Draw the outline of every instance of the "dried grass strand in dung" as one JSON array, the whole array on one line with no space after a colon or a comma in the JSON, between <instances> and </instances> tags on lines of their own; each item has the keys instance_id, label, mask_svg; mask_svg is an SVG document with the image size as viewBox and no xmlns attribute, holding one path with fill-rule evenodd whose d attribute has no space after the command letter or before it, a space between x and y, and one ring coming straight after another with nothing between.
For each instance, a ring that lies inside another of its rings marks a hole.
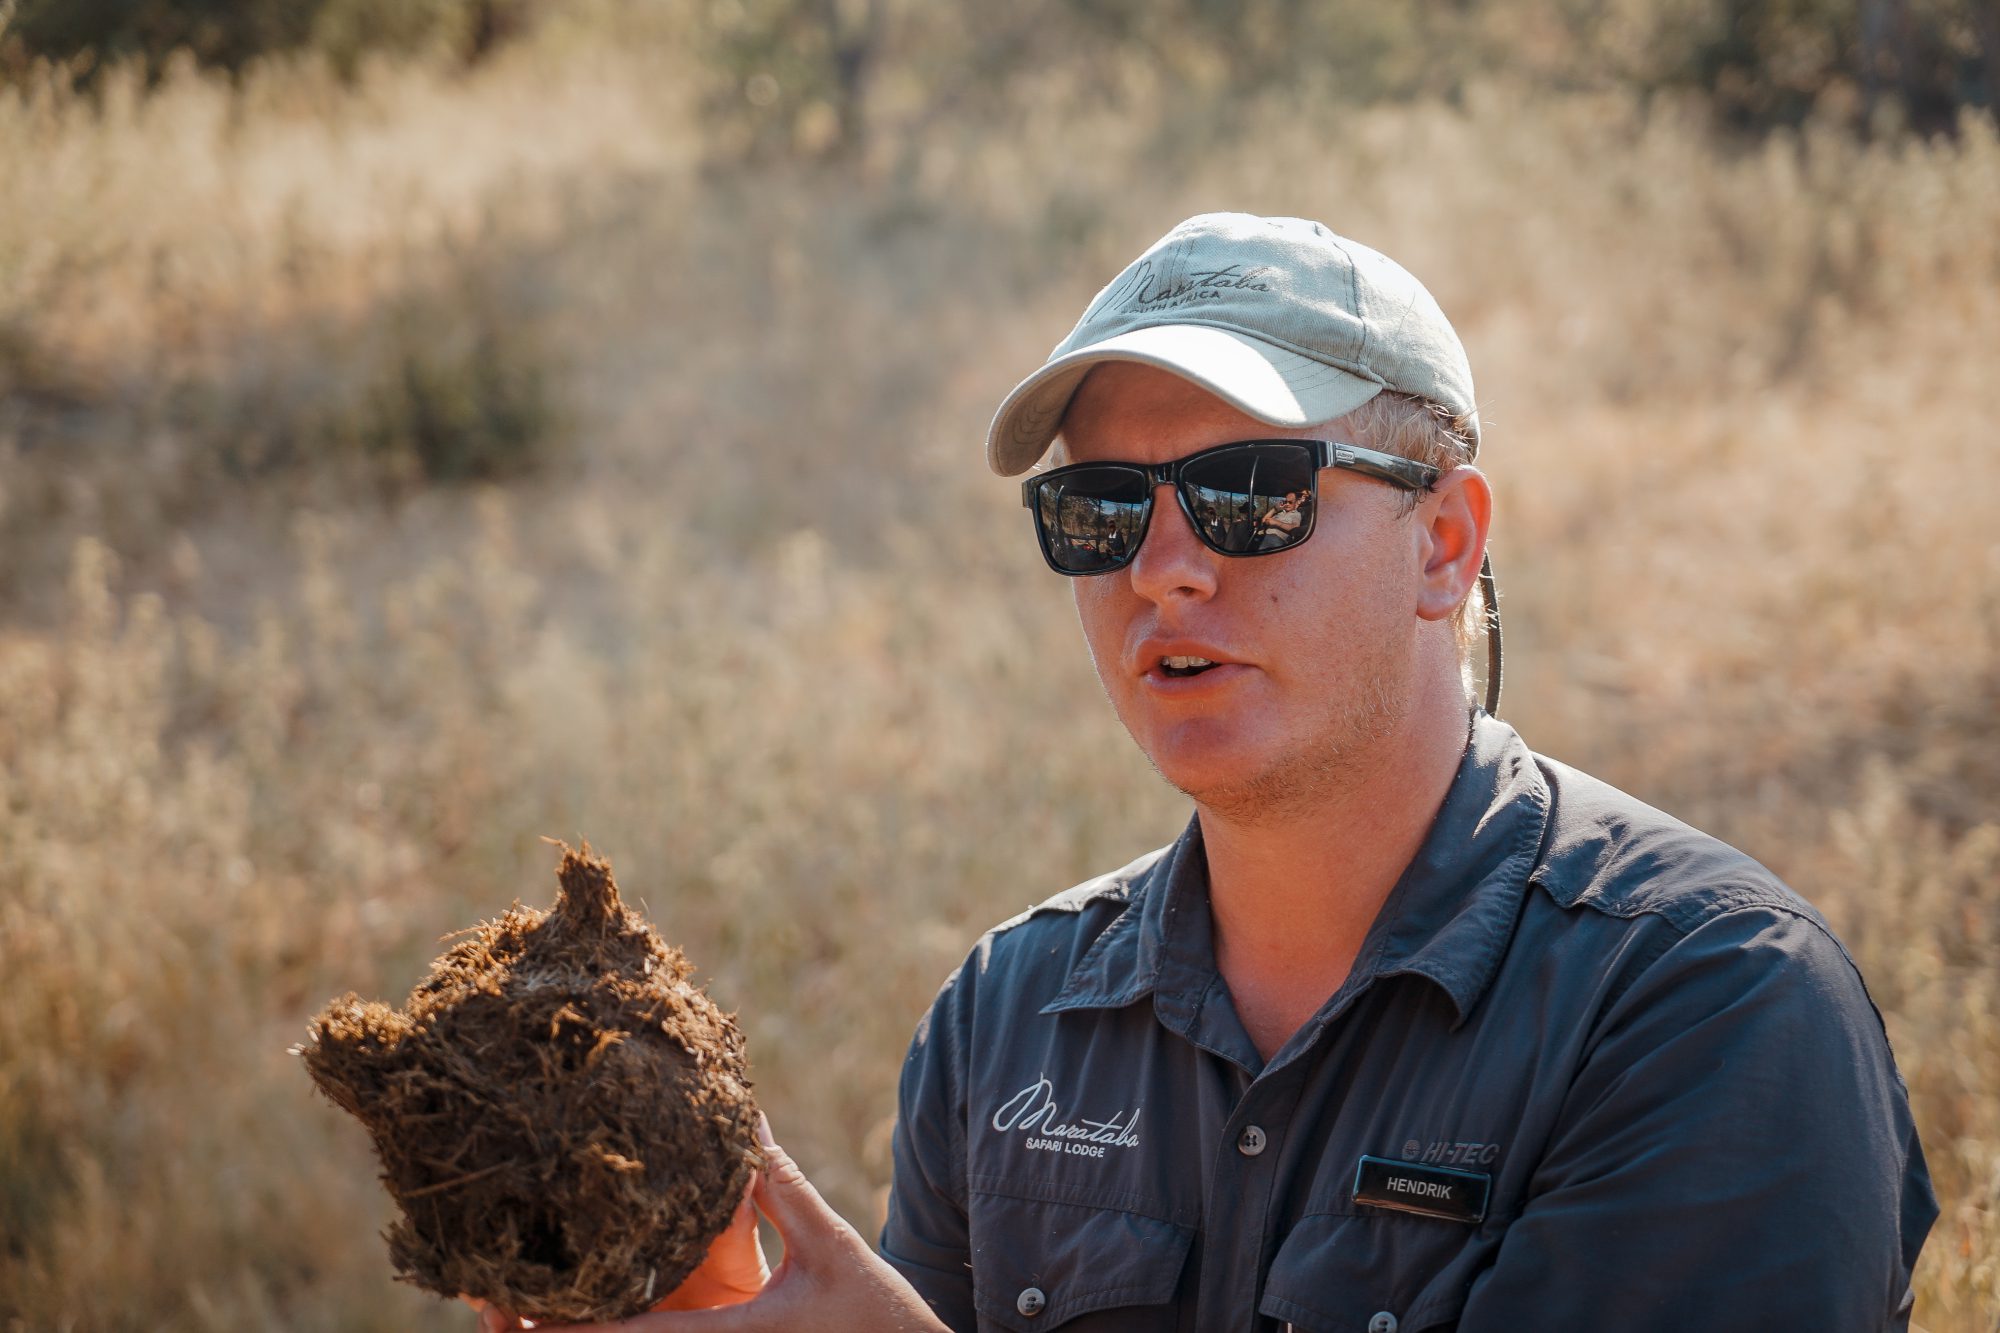
<instances>
[{"instance_id":1,"label":"dried grass strand in dung","mask_svg":"<svg viewBox=\"0 0 2000 1333\"><path fill-rule=\"evenodd\" d=\"M520 906L457 935L401 1010L348 993L317 1015L301 1054L316 1085L369 1129L400 1215L387 1232L391 1259L401 1278L442 1296L469 1294L534 1319L593 1320L630 1317L682 1283L728 1224L760 1160L743 1042L735 1023L689 980L689 962L620 901L608 862L591 854L587 841L579 852L561 843L560 892L550 912Z\"/></svg>"}]
</instances>

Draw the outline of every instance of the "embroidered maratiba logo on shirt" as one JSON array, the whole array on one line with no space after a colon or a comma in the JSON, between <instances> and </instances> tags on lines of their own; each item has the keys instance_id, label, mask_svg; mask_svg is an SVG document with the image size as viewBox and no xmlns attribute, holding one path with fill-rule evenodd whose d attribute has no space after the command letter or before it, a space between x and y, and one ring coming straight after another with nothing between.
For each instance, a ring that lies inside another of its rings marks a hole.
<instances>
[{"instance_id":1,"label":"embroidered maratiba logo on shirt","mask_svg":"<svg viewBox=\"0 0 2000 1333\"><path fill-rule=\"evenodd\" d=\"M1136 1147L1140 1143L1136 1130L1141 1108L1121 1109L1108 1118L1096 1119L1080 1116L1071 1118L1060 1111L1052 1082L1045 1075L1013 1096L992 1115L991 1128L1002 1133L1017 1132L1025 1135L1029 1150L1055 1151L1077 1156L1103 1157L1108 1149Z\"/></svg>"}]
</instances>

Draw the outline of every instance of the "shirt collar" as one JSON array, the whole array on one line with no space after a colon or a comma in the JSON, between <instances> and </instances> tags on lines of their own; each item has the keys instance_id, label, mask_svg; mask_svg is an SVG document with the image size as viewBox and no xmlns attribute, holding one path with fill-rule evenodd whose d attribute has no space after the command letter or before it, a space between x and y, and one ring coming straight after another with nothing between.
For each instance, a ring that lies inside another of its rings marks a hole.
<instances>
[{"instance_id":1,"label":"shirt collar","mask_svg":"<svg viewBox=\"0 0 2000 1333\"><path fill-rule=\"evenodd\" d=\"M1483 995L1505 953L1547 825L1550 793L1530 750L1510 725L1479 711L1449 791L1417 853L1386 900L1343 986L1324 1013L1381 977L1404 974L1424 977L1446 993L1461 1024ZM1206 865L1199 824L1195 818L1172 846L1137 873L1127 909L1107 927L1071 970L1060 992L1041 1012L1124 1006L1152 993L1162 1021L1202 1045L1200 1018L1220 980L1214 960Z\"/></svg>"}]
</instances>

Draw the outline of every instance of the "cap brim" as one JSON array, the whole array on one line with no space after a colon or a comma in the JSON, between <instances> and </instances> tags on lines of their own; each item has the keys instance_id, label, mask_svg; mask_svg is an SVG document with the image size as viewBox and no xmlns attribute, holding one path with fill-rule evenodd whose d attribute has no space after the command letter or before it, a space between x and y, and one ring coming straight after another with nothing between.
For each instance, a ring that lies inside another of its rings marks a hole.
<instances>
[{"instance_id":1,"label":"cap brim","mask_svg":"<svg viewBox=\"0 0 2000 1333\"><path fill-rule=\"evenodd\" d=\"M987 441L988 466L1004 477L1027 471L1040 459L1058 432L1069 401L1092 366L1113 360L1154 366L1195 383L1250 416L1272 426L1291 428L1326 421L1354 410L1384 390L1383 384L1240 332L1210 325L1170 324L1136 329L1051 359L1021 383L1004 399L990 426Z\"/></svg>"}]
</instances>

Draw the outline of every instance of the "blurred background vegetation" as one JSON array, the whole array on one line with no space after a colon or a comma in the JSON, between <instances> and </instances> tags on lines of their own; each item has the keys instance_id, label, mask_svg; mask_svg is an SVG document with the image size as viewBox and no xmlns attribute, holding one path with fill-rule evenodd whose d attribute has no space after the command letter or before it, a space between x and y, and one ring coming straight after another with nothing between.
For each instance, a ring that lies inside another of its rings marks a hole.
<instances>
[{"instance_id":1,"label":"blurred background vegetation","mask_svg":"<svg viewBox=\"0 0 2000 1333\"><path fill-rule=\"evenodd\" d=\"M1126 259L1187 213L1221 207L1309 215L1394 254L1426 279L1467 340L1482 389L1511 656L1506 714L1531 742L1745 846L1824 908L1862 962L1910 1085L1944 1209L1920 1268L1918 1322L1935 1333L1990 1333L2000 1309L2000 472L1989 436L2000 411L1999 9L1937 0L1097 0L945 5L907 0L573 0L11 0L0 19L0 1328L400 1330L455 1318L391 1282L379 1234L387 1205L358 1129L312 1094L286 1048L330 994L402 995L447 931L554 890L545 834L589 837L742 1018L777 1132L864 1232L877 1226L900 1054L936 986L986 924L1174 835L1184 817L1104 709L1059 587L979 453L990 409Z\"/></svg>"},{"instance_id":2,"label":"blurred background vegetation","mask_svg":"<svg viewBox=\"0 0 2000 1333\"><path fill-rule=\"evenodd\" d=\"M1061 69L1095 81L1112 65L1138 61L1187 91L1235 96L1279 86L1359 100L1462 96L1469 81L1507 72L1566 89L1696 90L1740 130L1798 123L1817 109L1866 122L1879 115L1926 130L1949 128L1962 106L1990 107L2000 92L2000 14L1988 0L1420 0L1393 6L1358 0L1028 0L1009 6L937 5L915 0L714 0L653 19L662 37L690 44L699 58L709 130L738 151L852 150L871 131L922 124L952 105L1005 106L1025 82ZM264 56L315 52L351 81L367 56L428 54L469 67L576 5L536 5L527 0L9 0L3 66L15 79L45 60L87 85L121 62L138 61L155 84L177 52L236 76Z\"/></svg>"}]
</instances>

